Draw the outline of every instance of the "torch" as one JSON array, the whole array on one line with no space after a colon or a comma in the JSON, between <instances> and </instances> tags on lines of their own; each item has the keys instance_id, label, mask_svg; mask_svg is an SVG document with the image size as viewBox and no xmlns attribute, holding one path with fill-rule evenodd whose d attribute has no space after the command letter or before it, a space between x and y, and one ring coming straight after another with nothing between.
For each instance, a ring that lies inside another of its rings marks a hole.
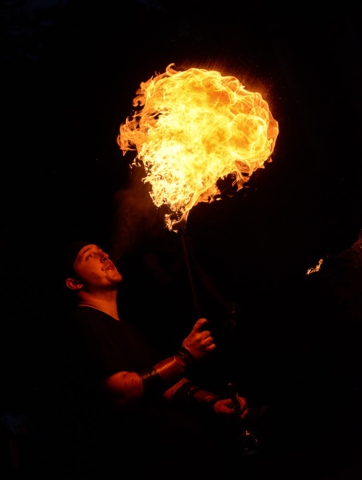
<instances>
[{"instance_id":1,"label":"torch","mask_svg":"<svg viewBox=\"0 0 362 480\"><path fill-rule=\"evenodd\" d=\"M134 110L121 126L117 141L124 155L130 150L138 152L131 166L143 166L145 170L143 181L151 186L150 195L157 208L167 204L169 213L165 214L165 223L168 229L180 233L196 312L199 318L199 309L183 233L185 229L189 212L199 202L213 202L221 193L218 180L229 177L236 191L241 189L256 169L263 167L266 161L270 161L279 131L278 124L271 114L268 104L260 93L247 91L236 77L222 75L219 71L193 68L178 72L171 63L162 74L157 74L141 84L133 101Z\"/></svg>"}]
</instances>

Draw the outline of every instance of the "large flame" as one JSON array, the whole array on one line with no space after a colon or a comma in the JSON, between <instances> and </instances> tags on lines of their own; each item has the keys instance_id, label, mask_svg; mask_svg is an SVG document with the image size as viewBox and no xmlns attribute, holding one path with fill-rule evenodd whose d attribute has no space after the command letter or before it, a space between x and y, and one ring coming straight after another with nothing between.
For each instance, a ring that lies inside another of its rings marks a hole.
<instances>
[{"instance_id":1,"label":"large flame","mask_svg":"<svg viewBox=\"0 0 362 480\"><path fill-rule=\"evenodd\" d=\"M171 231L182 219L185 223L190 209L200 201L211 201L220 191L216 184L218 179L231 175L238 190L241 189L252 173L263 165L266 160L270 160L279 130L266 102L259 93L247 91L237 78L230 76L223 76L217 71L194 68L183 71L176 71L171 63L163 74L159 74L140 85L133 102L136 111L121 126L117 141L124 155L128 150L137 150L137 156L132 165L144 164L146 174L144 181L152 185L151 196L156 206L167 204L173 214L166 216L166 224Z\"/></svg>"}]
</instances>

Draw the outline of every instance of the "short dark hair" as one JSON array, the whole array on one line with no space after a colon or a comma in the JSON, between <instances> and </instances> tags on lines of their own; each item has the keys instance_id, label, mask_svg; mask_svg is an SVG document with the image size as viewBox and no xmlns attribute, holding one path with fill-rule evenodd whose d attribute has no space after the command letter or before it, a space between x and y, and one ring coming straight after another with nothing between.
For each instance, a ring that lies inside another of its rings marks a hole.
<instances>
[{"instance_id":1,"label":"short dark hair","mask_svg":"<svg viewBox=\"0 0 362 480\"><path fill-rule=\"evenodd\" d=\"M91 241L79 240L81 241L76 241L68 245L64 252L63 265L63 275L64 279L75 276L74 263L79 252L83 247L92 243Z\"/></svg>"}]
</instances>

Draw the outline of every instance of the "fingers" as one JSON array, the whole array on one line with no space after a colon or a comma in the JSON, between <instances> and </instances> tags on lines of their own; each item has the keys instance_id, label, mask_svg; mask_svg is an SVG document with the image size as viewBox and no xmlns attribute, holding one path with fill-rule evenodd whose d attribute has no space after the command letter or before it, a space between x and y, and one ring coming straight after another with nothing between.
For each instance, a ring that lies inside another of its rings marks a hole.
<instances>
[{"instance_id":1,"label":"fingers","mask_svg":"<svg viewBox=\"0 0 362 480\"><path fill-rule=\"evenodd\" d=\"M211 332L207 330L205 330L203 331L199 333L198 332L198 337L202 340L206 341L211 338L212 338L211 336Z\"/></svg>"},{"instance_id":2,"label":"fingers","mask_svg":"<svg viewBox=\"0 0 362 480\"><path fill-rule=\"evenodd\" d=\"M226 415L233 415L235 412L231 399L221 399L214 405L214 409L217 414Z\"/></svg>"},{"instance_id":3,"label":"fingers","mask_svg":"<svg viewBox=\"0 0 362 480\"><path fill-rule=\"evenodd\" d=\"M240 403L240 408L241 418L245 418L249 411L248 406L247 400L243 397L239 397L238 395L239 405Z\"/></svg>"},{"instance_id":4,"label":"fingers","mask_svg":"<svg viewBox=\"0 0 362 480\"><path fill-rule=\"evenodd\" d=\"M211 351L215 349L216 345L212 336L211 337L211 332L208 330L204 330L199 333L199 335L200 339L203 346L206 351ZM203 324L208 323L207 319ZM200 319L203 320L205 319Z\"/></svg>"},{"instance_id":5,"label":"fingers","mask_svg":"<svg viewBox=\"0 0 362 480\"><path fill-rule=\"evenodd\" d=\"M212 342L214 341L210 331L208 330L203 330L203 327L209 323L207 319L205 318L201 318L197 320L197 321L194 325L193 330L192 328L192 333L198 333L200 338L205 346L209 346L214 343Z\"/></svg>"},{"instance_id":6,"label":"fingers","mask_svg":"<svg viewBox=\"0 0 362 480\"><path fill-rule=\"evenodd\" d=\"M214 350L215 348L216 350L216 344L213 343L213 344L206 346L205 349L207 352L210 352Z\"/></svg>"},{"instance_id":7,"label":"fingers","mask_svg":"<svg viewBox=\"0 0 362 480\"><path fill-rule=\"evenodd\" d=\"M210 333L211 332L207 332L207 335L202 336L201 338L203 342L204 345L207 346L212 345L210 344L214 343L214 340Z\"/></svg>"},{"instance_id":8,"label":"fingers","mask_svg":"<svg viewBox=\"0 0 362 480\"><path fill-rule=\"evenodd\" d=\"M210 352L216 348L216 346L209 330L204 330L204 326L208 323L208 319L203 318L198 319L188 337L183 341L182 346L188 349L193 356L197 359L201 359L209 352Z\"/></svg>"},{"instance_id":9,"label":"fingers","mask_svg":"<svg viewBox=\"0 0 362 480\"><path fill-rule=\"evenodd\" d=\"M214 350L216 347L216 343L215 345L213 337L210 334L210 332L206 332L209 334L204 338L203 343L205 350L210 351Z\"/></svg>"},{"instance_id":10,"label":"fingers","mask_svg":"<svg viewBox=\"0 0 362 480\"><path fill-rule=\"evenodd\" d=\"M239 400L240 408L236 409L233 400L230 398L225 399L221 399L214 405L214 409L217 414L228 415L233 415L238 414L236 415L240 416L243 420L249 412L247 400L243 397L239 397L238 400Z\"/></svg>"},{"instance_id":11,"label":"fingers","mask_svg":"<svg viewBox=\"0 0 362 480\"><path fill-rule=\"evenodd\" d=\"M204 344L209 345L207 344L213 343L213 339L211 336L211 332L208 330L204 330L203 327L209 323L207 319L205 318L199 318L194 325L191 333L193 334L197 334L197 335Z\"/></svg>"}]
</instances>

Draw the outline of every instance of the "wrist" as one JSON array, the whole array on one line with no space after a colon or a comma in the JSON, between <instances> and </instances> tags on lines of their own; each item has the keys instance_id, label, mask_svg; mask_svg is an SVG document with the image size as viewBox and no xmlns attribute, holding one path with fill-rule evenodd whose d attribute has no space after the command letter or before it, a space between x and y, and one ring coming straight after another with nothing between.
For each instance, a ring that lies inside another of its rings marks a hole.
<instances>
[{"instance_id":1,"label":"wrist","mask_svg":"<svg viewBox=\"0 0 362 480\"><path fill-rule=\"evenodd\" d=\"M215 394L208 391L197 388L190 392L189 398L190 397L192 396L194 402L202 406L207 410L205 411L214 412L214 406L217 402L221 400L221 399L222 398Z\"/></svg>"},{"instance_id":2,"label":"wrist","mask_svg":"<svg viewBox=\"0 0 362 480\"><path fill-rule=\"evenodd\" d=\"M179 357L184 363L186 368L193 366L196 361L195 357L191 354L189 350L184 347L182 347L176 352L175 356Z\"/></svg>"},{"instance_id":3,"label":"wrist","mask_svg":"<svg viewBox=\"0 0 362 480\"><path fill-rule=\"evenodd\" d=\"M174 355L162 361L150 368L139 373L143 386L143 390L144 394L153 393L163 393L171 386L180 380L196 361L190 352L182 346Z\"/></svg>"},{"instance_id":4,"label":"wrist","mask_svg":"<svg viewBox=\"0 0 362 480\"><path fill-rule=\"evenodd\" d=\"M207 401L207 404L210 410L214 410L214 407L217 402L221 400L221 398L217 396L215 398L214 396L211 400Z\"/></svg>"}]
</instances>

